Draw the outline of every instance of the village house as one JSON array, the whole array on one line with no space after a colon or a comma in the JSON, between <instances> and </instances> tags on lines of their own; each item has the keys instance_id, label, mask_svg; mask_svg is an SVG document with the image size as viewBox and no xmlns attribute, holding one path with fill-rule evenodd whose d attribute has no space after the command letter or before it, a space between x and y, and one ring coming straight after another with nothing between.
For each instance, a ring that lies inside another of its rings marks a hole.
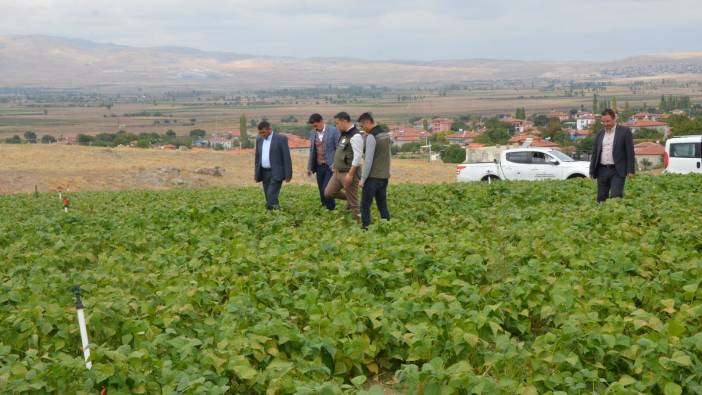
<instances>
[{"instance_id":1,"label":"village house","mask_svg":"<svg viewBox=\"0 0 702 395\"><path fill-rule=\"evenodd\" d=\"M444 118L436 118L432 120L431 125L431 129L433 133L451 131L454 121L450 119Z\"/></svg>"},{"instance_id":2,"label":"village house","mask_svg":"<svg viewBox=\"0 0 702 395\"><path fill-rule=\"evenodd\" d=\"M510 117L506 117L501 120L503 122L510 125L511 129L516 133L524 133L534 128L534 123L530 121L526 120L518 119Z\"/></svg>"},{"instance_id":3,"label":"village house","mask_svg":"<svg viewBox=\"0 0 702 395\"><path fill-rule=\"evenodd\" d=\"M479 133L472 131L461 131L461 132L450 134L446 136L449 143L461 145L467 145L473 142L475 137L479 136Z\"/></svg>"},{"instance_id":4,"label":"village house","mask_svg":"<svg viewBox=\"0 0 702 395\"><path fill-rule=\"evenodd\" d=\"M660 114L654 114L646 112L641 112L634 114L629 120L630 122L639 121L658 121L660 117Z\"/></svg>"},{"instance_id":5,"label":"village house","mask_svg":"<svg viewBox=\"0 0 702 395\"><path fill-rule=\"evenodd\" d=\"M57 137L57 144L73 145L77 144L77 135L73 134L64 136L65 135L61 134Z\"/></svg>"},{"instance_id":6,"label":"village house","mask_svg":"<svg viewBox=\"0 0 702 395\"><path fill-rule=\"evenodd\" d=\"M296 135L292 134L286 134L288 141L288 145L291 152L300 152L304 153L309 152L310 147L310 143L309 139L300 137Z\"/></svg>"},{"instance_id":7,"label":"village house","mask_svg":"<svg viewBox=\"0 0 702 395\"><path fill-rule=\"evenodd\" d=\"M426 140L431 134L423 129L413 128L398 128L390 131L390 136L394 146L400 147L405 144L415 142L419 142L423 144Z\"/></svg>"},{"instance_id":8,"label":"village house","mask_svg":"<svg viewBox=\"0 0 702 395\"><path fill-rule=\"evenodd\" d=\"M595 124L597 120L597 116L592 113L583 112L578 114L576 118L576 130L583 130L588 129L591 125Z\"/></svg>"},{"instance_id":9,"label":"village house","mask_svg":"<svg viewBox=\"0 0 702 395\"><path fill-rule=\"evenodd\" d=\"M660 144L652 142L645 142L636 144L634 148L637 165L638 168L644 170L658 168L662 167L663 163L663 156L665 152L665 147Z\"/></svg>"},{"instance_id":10,"label":"village house","mask_svg":"<svg viewBox=\"0 0 702 395\"><path fill-rule=\"evenodd\" d=\"M559 121L564 122L570 120L571 117L569 113L565 112L553 111L551 111L546 114L546 117L550 119L553 118L559 119Z\"/></svg>"},{"instance_id":11,"label":"village house","mask_svg":"<svg viewBox=\"0 0 702 395\"><path fill-rule=\"evenodd\" d=\"M652 129L657 131L663 134L664 138L666 138L670 132L670 127L667 123L659 121L647 121L644 120L640 121L626 122L621 126L629 127L634 135L635 135L638 130L645 129Z\"/></svg>"},{"instance_id":12,"label":"village house","mask_svg":"<svg viewBox=\"0 0 702 395\"><path fill-rule=\"evenodd\" d=\"M569 136L571 141L574 141L582 139L592 135L592 131L588 129L579 130L575 129L567 129L566 132Z\"/></svg>"}]
</instances>

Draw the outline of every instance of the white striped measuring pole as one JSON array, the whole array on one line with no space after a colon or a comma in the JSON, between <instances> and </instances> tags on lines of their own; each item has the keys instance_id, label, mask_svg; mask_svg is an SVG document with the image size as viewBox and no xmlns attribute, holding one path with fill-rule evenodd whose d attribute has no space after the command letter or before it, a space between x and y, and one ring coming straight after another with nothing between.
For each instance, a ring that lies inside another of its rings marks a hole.
<instances>
[{"instance_id":1,"label":"white striped measuring pole","mask_svg":"<svg viewBox=\"0 0 702 395\"><path fill-rule=\"evenodd\" d=\"M80 285L75 285L73 288L73 292L75 296L76 300L76 308L79 327L83 352L85 363L87 369L91 369L92 365L91 361L89 359L90 355L89 344L86 325L84 313L84 307L82 303L80 292Z\"/></svg>"}]
</instances>

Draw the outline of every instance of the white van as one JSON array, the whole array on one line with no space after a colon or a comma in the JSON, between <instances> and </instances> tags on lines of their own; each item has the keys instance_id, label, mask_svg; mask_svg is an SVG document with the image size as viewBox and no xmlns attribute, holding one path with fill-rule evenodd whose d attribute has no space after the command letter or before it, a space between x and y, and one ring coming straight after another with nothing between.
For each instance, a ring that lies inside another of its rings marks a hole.
<instances>
[{"instance_id":1,"label":"white van","mask_svg":"<svg viewBox=\"0 0 702 395\"><path fill-rule=\"evenodd\" d=\"M693 173L702 173L702 135L696 135L692 136L681 136L670 138L666 141L664 161L665 172L670 173L682 174Z\"/></svg>"}]
</instances>

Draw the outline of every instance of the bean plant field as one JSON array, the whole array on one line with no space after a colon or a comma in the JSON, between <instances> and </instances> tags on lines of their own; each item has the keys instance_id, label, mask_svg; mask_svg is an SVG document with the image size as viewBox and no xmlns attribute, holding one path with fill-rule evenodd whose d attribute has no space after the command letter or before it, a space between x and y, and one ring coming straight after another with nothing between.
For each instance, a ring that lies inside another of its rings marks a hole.
<instances>
[{"instance_id":1,"label":"bean plant field","mask_svg":"<svg viewBox=\"0 0 702 395\"><path fill-rule=\"evenodd\" d=\"M315 187L285 185L281 197L282 211L266 212L260 188L153 191L87 192L70 195L71 211L64 213L57 194L0 195L0 393L98 394L103 387L110 394L530 394L702 394L702 176L641 176L628 181L625 198L597 205L593 180L522 183L407 185L391 185L389 192L391 222L379 222L376 211L370 229L364 233L343 209L329 213L320 207ZM71 288L75 283L82 286L93 367L85 369Z\"/></svg>"}]
</instances>

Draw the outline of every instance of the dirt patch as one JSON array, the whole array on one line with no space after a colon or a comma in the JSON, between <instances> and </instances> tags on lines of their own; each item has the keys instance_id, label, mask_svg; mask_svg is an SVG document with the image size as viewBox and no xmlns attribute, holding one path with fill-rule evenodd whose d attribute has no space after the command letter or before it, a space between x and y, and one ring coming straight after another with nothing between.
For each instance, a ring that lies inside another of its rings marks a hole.
<instances>
[{"instance_id":1,"label":"dirt patch","mask_svg":"<svg viewBox=\"0 0 702 395\"><path fill-rule=\"evenodd\" d=\"M255 186L253 175L254 154L252 150L242 151L215 151L194 149L187 151L172 151L132 148L105 148L57 145L14 145L0 144L0 193L33 192L35 184L41 193L60 189L74 191L219 187ZM391 183L426 183L455 182L455 165L434 163L418 160L398 160L393 161ZM293 152L292 156L293 162L293 184L316 185L315 176L306 176L307 152Z\"/></svg>"}]
</instances>

